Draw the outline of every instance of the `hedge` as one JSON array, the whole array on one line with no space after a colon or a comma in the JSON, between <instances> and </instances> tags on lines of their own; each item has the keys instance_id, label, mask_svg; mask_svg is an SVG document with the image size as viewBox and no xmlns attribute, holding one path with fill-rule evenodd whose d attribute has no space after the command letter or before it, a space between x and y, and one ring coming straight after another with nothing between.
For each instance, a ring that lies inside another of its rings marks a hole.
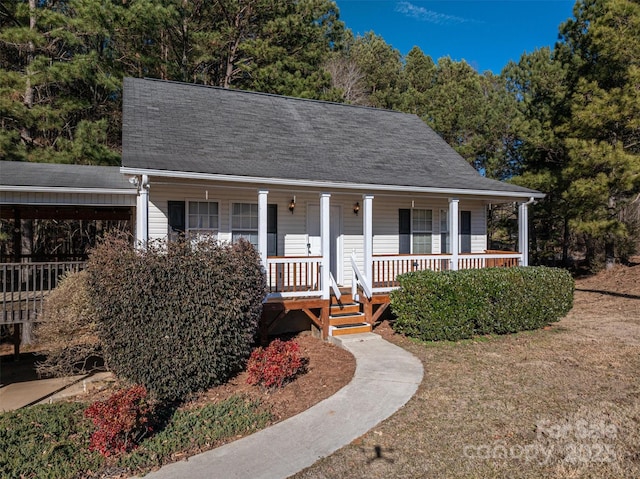
<instances>
[{"instance_id":1,"label":"hedge","mask_svg":"<svg viewBox=\"0 0 640 479\"><path fill-rule=\"evenodd\" d=\"M257 253L250 243L243 241L233 244L221 244L212 239L184 240L167 244L163 242L151 243L145 251L134 249L125 238L108 237L91 253L87 267L89 291L97 314L98 329L107 365L118 377L144 386L159 400L180 400L192 393L224 382L244 366L256 335L266 289L266 279Z\"/></svg>"},{"instance_id":2,"label":"hedge","mask_svg":"<svg viewBox=\"0 0 640 479\"><path fill-rule=\"evenodd\" d=\"M519 267L435 272L426 270L399 275L400 289L391 292L391 308L397 319L394 324L396 331L425 341L442 340L457 340L485 334L503 334L540 328L563 317L571 310L573 303L574 280L568 272L557 268L535 267Z\"/></svg>"}]
</instances>

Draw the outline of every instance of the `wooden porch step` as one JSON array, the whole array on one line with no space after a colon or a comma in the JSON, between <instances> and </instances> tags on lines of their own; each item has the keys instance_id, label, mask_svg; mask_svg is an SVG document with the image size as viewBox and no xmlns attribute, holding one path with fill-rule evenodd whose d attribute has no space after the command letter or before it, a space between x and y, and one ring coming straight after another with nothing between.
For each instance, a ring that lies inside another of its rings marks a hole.
<instances>
[{"instance_id":1,"label":"wooden porch step","mask_svg":"<svg viewBox=\"0 0 640 479\"><path fill-rule=\"evenodd\" d=\"M359 312L355 313L348 313L332 315L329 316L329 322L330 326L340 326L354 324L358 324L364 321L365 317L364 313Z\"/></svg>"},{"instance_id":2,"label":"wooden porch step","mask_svg":"<svg viewBox=\"0 0 640 479\"><path fill-rule=\"evenodd\" d=\"M344 302L336 304L331 304L330 309L330 315L349 314L355 314L360 313L360 304L355 302L349 302L347 303Z\"/></svg>"},{"instance_id":3,"label":"wooden porch step","mask_svg":"<svg viewBox=\"0 0 640 479\"><path fill-rule=\"evenodd\" d=\"M367 323L352 323L336 326L330 326L329 331L329 336L338 336L343 335L364 333L373 331L371 325Z\"/></svg>"}]
</instances>

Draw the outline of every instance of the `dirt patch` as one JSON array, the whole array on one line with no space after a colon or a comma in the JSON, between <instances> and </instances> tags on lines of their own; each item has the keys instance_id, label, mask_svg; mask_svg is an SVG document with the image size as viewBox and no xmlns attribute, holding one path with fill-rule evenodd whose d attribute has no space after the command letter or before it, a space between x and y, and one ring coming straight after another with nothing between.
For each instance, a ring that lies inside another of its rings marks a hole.
<instances>
[{"instance_id":1,"label":"dirt patch","mask_svg":"<svg viewBox=\"0 0 640 479\"><path fill-rule=\"evenodd\" d=\"M394 334L388 323L381 325L376 332L413 353L422 360L426 373L416 396L396 414L353 443L294 477L299 478L414 478L418 477L449 478L638 478L640 472L640 266L624 267L577 281L574 308L565 319L542 330L504 336L485 337L454 343L419 343Z\"/></svg>"},{"instance_id":2,"label":"dirt patch","mask_svg":"<svg viewBox=\"0 0 640 479\"><path fill-rule=\"evenodd\" d=\"M199 396L193 403L195 405L219 401L236 394L243 394L259 399L268 406L274 416L274 422L278 422L301 412L332 395L344 386L349 383L355 371L355 359L350 353L343 349L313 337L307 333L301 333L296 338L299 344L302 355L309 358L307 372L281 389L267 391L247 383L247 372L242 373L225 384L211 389Z\"/></svg>"}]
</instances>

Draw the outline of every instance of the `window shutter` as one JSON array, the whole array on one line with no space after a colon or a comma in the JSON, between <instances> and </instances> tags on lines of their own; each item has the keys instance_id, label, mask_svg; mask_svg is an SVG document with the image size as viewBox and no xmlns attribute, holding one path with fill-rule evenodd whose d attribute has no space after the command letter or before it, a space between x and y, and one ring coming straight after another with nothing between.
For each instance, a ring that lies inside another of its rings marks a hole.
<instances>
[{"instance_id":1,"label":"window shutter","mask_svg":"<svg viewBox=\"0 0 640 479\"><path fill-rule=\"evenodd\" d=\"M277 204L267 204L267 256L277 256Z\"/></svg>"},{"instance_id":2,"label":"window shutter","mask_svg":"<svg viewBox=\"0 0 640 479\"><path fill-rule=\"evenodd\" d=\"M185 217L185 201L168 201L168 215L169 237L170 240L175 240L177 236L184 233L186 228Z\"/></svg>"},{"instance_id":3,"label":"window shutter","mask_svg":"<svg viewBox=\"0 0 640 479\"><path fill-rule=\"evenodd\" d=\"M460 211L460 253L471 253L471 211Z\"/></svg>"},{"instance_id":4,"label":"window shutter","mask_svg":"<svg viewBox=\"0 0 640 479\"><path fill-rule=\"evenodd\" d=\"M399 209L399 254L410 254L411 250L411 213L410 209Z\"/></svg>"}]
</instances>

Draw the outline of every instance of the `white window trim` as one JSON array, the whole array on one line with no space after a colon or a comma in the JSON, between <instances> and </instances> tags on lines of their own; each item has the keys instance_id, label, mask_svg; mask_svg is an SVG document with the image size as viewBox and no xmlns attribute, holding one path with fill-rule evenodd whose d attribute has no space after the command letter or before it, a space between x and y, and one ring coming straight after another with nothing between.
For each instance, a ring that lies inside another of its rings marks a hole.
<instances>
[{"instance_id":1,"label":"white window trim","mask_svg":"<svg viewBox=\"0 0 640 479\"><path fill-rule=\"evenodd\" d=\"M185 198L185 232L188 236L189 234L204 235L210 235L218 238L220 231L221 218L222 204L220 200L216 199L207 199ZM217 203L218 209L218 213L217 215L218 219L216 228L190 228L189 223L189 211L191 203Z\"/></svg>"},{"instance_id":2,"label":"white window trim","mask_svg":"<svg viewBox=\"0 0 640 479\"><path fill-rule=\"evenodd\" d=\"M256 214L258 215L257 208L258 210L258 202L242 201L233 201L229 203L229 238L231 242L233 242L234 232L239 231L255 233L257 236L259 232L259 224L257 224L255 229L249 228L240 228L238 229L234 228L233 221L234 216L233 212L234 208L234 205L240 204L244 204L251 205L256 207ZM256 216L258 219L259 222L258 216Z\"/></svg>"},{"instance_id":3,"label":"white window trim","mask_svg":"<svg viewBox=\"0 0 640 479\"><path fill-rule=\"evenodd\" d=\"M411 230L411 244L410 242L411 250L411 254L433 254L433 249L434 242L433 238L434 234L434 221L433 208L411 208L411 225L410 223ZM414 229L414 215L415 211L431 211L431 229L423 231L417 230ZM414 250L414 234L431 234L431 253L416 253Z\"/></svg>"}]
</instances>

